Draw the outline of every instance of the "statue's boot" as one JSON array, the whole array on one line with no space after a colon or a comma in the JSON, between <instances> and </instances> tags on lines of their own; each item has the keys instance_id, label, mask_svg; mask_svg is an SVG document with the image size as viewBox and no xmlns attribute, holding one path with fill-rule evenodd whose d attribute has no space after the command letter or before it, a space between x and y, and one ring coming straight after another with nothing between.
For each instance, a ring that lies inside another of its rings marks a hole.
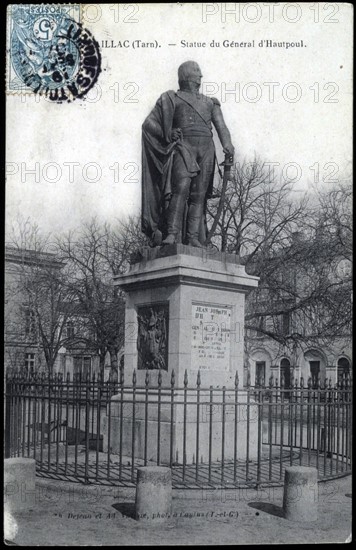
<instances>
[{"instance_id":1,"label":"statue's boot","mask_svg":"<svg viewBox=\"0 0 356 550\"><path fill-rule=\"evenodd\" d=\"M193 238L189 238L188 243L189 247L190 246L201 248L205 248L204 247L197 238L191 237Z\"/></svg>"},{"instance_id":2,"label":"statue's boot","mask_svg":"<svg viewBox=\"0 0 356 550\"><path fill-rule=\"evenodd\" d=\"M167 221L167 230L168 234L166 238L162 242L163 245L173 244L177 242L177 238L178 234L181 230L182 226L182 222L186 199L185 194L173 194L170 201L168 210Z\"/></svg>"},{"instance_id":3,"label":"statue's boot","mask_svg":"<svg viewBox=\"0 0 356 550\"><path fill-rule=\"evenodd\" d=\"M175 244L177 240L177 235L172 233L173 234L168 234L166 238L162 241L162 245L166 245Z\"/></svg>"},{"instance_id":4,"label":"statue's boot","mask_svg":"<svg viewBox=\"0 0 356 550\"><path fill-rule=\"evenodd\" d=\"M188 214L187 235L188 245L200 248L205 248L200 242L198 238L199 234L199 231L201 220L203 213L203 204L191 204L189 208Z\"/></svg>"},{"instance_id":5,"label":"statue's boot","mask_svg":"<svg viewBox=\"0 0 356 550\"><path fill-rule=\"evenodd\" d=\"M159 229L155 229L157 230L153 233L152 239L152 243L153 241L154 246L160 246L162 243L162 233Z\"/></svg>"}]
</instances>

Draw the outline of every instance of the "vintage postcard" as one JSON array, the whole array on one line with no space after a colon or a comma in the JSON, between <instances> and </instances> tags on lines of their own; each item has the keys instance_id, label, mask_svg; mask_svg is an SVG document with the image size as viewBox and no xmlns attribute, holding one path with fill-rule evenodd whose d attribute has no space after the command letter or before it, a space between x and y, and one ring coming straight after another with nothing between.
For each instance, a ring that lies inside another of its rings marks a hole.
<instances>
[{"instance_id":1,"label":"vintage postcard","mask_svg":"<svg viewBox=\"0 0 356 550\"><path fill-rule=\"evenodd\" d=\"M10 545L182 545L351 542L352 396L352 120L353 4L324 2L188 3L8 4L6 14L6 74L5 349L5 502L4 541Z\"/></svg>"}]
</instances>

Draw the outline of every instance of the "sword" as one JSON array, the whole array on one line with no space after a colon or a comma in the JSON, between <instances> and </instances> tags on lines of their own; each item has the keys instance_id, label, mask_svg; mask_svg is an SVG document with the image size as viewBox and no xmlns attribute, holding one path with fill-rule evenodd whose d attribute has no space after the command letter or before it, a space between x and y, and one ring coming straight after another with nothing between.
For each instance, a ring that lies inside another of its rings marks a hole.
<instances>
[{"instance_id":1,"label":"sword","mask_svg":"<svg viewBox=\"0 0 356 550\"><path fill-rule=\"evenodd\" d=\"M223 179L220 200L216 215L214 219L213 223L208 233L205 243L207 246L211 241L212 236L213 236L220 218L222 212L225 196L226 191L227 183L231 178L231 168L234 162L234 156L230 154L226 154L224 161L219 165L224 167Z\"/></svg>"}]
</instances>

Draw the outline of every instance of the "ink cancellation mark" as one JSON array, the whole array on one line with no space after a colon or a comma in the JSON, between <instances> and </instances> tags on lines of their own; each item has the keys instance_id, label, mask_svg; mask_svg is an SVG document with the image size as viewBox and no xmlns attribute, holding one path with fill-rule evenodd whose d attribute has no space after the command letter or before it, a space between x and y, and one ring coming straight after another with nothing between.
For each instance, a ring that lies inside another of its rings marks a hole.
<instances>
[{"instance_id":1,"label":"ink cancellation mark","mask_svg":"<svg viewBox=\"0 0 356 550\"><path fill-rule=\"evenodd\" d=\"M90 32L80 24L80 5L28 5L11 5L9 13L10 21L8 55L8 92L37 93L57 103L72 101L79 98L84 98L87 93L95 84L101 71L101 57L99 45Z\"/></svg>"}]
</instances>

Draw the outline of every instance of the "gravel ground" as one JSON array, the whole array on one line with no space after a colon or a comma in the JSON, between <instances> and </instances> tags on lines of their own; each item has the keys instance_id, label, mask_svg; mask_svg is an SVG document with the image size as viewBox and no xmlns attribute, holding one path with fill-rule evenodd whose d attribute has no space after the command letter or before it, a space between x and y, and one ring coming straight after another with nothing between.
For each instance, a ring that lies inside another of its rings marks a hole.
<instances>
[{"instance_id":1,"label":"gravel ground","mask_svg":"<svg viewBox=\"0 0 356 550\"><path fill-rule=\"evenodd\" d=\"M90 486L38 478L36 482L36 495L28 495L28 508L23 511L13 511L10 504L5 503L5 540L21 546L55 546L60 545L77 546L116 545L185 545L299 543L347 542L351 540L351 476L319 484L319 497L318 501L319 517L318 522L297 524L283 518L282 509L283 488L246 489L234 490L177 490L173 492L172 516L165 523L151 524L134 520L135 489L114 487Z\"/></svg>"}]
</instances>

